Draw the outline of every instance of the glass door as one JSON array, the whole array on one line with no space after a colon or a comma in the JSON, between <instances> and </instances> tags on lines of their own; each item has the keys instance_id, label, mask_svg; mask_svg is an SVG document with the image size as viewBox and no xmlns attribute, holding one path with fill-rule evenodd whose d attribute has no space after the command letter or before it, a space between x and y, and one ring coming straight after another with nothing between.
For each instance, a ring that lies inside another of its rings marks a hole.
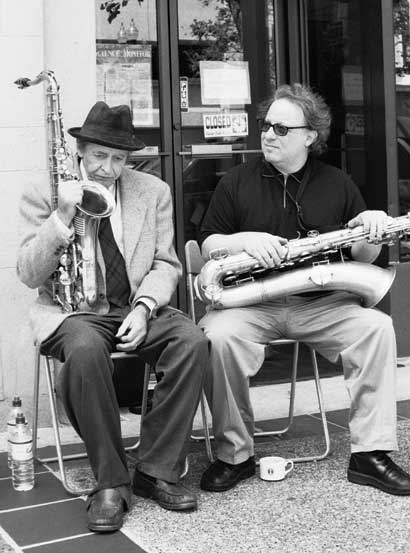
<instances>
[{"instance_id":1,"label":"glass door","mask_svg":"<svg viewBox=\"0 0 410 553\"><path fill-rule=\"evenodd\" d=\"M255 116L257 103L273 91L276 81L276 60L274 26L274 0L248 2L241 0L130 0L118 2L95 0L96 22L97 97L111 105L126 103L132 108L137 133L148 147L144 150L134 153L130 160L131 167L157 175L170 185L174 198L176 246L180 259L184 260L184 243L196 237L211 196L221 176L231 167L260 152L259 135ZM181 282L178 292L178 305L186 307L185 284ZM254 39L258 28L258 40Z\"/></svg>"},{"instance_id":2,"label":"glass door","mask_svg":"<svg viewBox=\"0 0 410 553\"><path fill-rule=\"evenodd\" d=\"M102 100L111 105L128 104L132 111L136 132L146 145L145 149L132 154L128 161L132 168L153 174L166 181L173 191L172 138L172 125L170 79L168 8L167 2L152 0L133 0L118 2L95 0L96 28L97 99Z\"/></svg>"},{"instance_id":3,"label":"glass door","mask_svg":"<svg viewBox=\"0 0 410 553\"><path fill-rule=\"evenodd\" d=\"M261 152L255 114L257 102L270 93L276 81L274 47L273 0L257 2L246 2L238 0L177 0L177 10L170 10L170 31L172 70L174 148L177 246L182 259L184 243L190 239L197 239L200 226L214 189L224 173L233 166ZM255 28L258 28L258 41L255 41Z\"/></svg>"}]
</instances>

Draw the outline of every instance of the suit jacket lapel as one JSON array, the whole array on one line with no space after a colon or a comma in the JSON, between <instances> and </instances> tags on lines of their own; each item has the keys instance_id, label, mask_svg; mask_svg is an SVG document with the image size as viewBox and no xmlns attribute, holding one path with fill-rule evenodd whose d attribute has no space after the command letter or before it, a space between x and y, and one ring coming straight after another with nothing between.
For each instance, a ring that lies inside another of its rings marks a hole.
<instances>
[{"instance_id":1,"label":"suit jacket lapel","mask_svg":"<svg viewBox=\"0 0 410 553\"><path fill-rule=\"evenodd\" d=\"M138 183L136 179L130 179L125 175L121 176L119 189L120 195L123 230L124 249L125 259L128 268L130 267L133 255L139 240L145 217L147 207L142 201L141 194L138 187Z\"/></svg>"}]
</instances>

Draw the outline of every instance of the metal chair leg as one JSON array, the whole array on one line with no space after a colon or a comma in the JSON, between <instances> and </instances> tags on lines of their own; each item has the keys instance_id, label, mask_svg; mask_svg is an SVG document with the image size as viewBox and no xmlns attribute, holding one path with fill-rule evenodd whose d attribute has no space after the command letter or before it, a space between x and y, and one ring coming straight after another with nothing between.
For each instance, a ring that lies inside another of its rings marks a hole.
<instances>
[{"instance_id":1,"label":"metal chair leg","mask_svg":"<svg viewBox=\"0 0 410 553\"><path fill-rule=\"evenodd\" d=\"M82 490L72 487L67 480L64 464L64 460L85 458L88 454L75 454L63 456L62 452L61 439L59 430L59 426L57 418L57 410L52 379L52 372L50 362L50 358L45 356L47 385L50 404L56 451L57 451L57 458L61 476L61 481L67 492L73 495L81 495L88 494L92 489L82 489ZM52 458L47 459L42 459L43 462L51 461Z\"/></svg>"},{"instance_id":2,"label":"metal chair leg","mask_svg":"<svg viewBox=\"0 0 410 553\"><path fill-rule=\"evenodd\" d=\"M310 347L310 354L314 377L317 396L325 443L325 449L322 453L315 455L292 458L291 460L295 462L304 462L321 460L327 457L330 452L330 441L321 385L317 361L316 353L313 347ZM294 410L299 354L299 342L286 339L275 341L275 345L279 345L288 344L293 342L294 346L292 364L289 410L286 427L278 430L264 431L256 431L254 437L277 435L285 434L290 428L292 424L294 416ZM210 462L214 460L211 447L211 440L213 437L209 432L208 423L205 408L205 397L202 393L201 402L202 419L204 432L204 436L191 436L195 441L205 441L207 455Z\"/></svg>"},{"instance_id":3,"label":"metal chair leg","mask_svg":"<svg viewBox=\"0 0 410 553\"><path fill-rule=\"evenodd\" d=\"M297 374L298 365L299 357L299 342L295 341L294 345L292 363L291 381L290 394L289 409L288 413L287 424L284 428L278 430L266 431L259 431L255 432L254 436L260 436L281 435L286 433L290 428L292 424L294 415L294 408L296 388ZM277 340L274 345L279 345L288 343L288 340Z\"/></svg>"},{"instance_id":4,"label":"metal chair leg","mask_svg":"<svg viewBox=\"0 0 410 553\"><path fill-rule=\"evenodd\" d=\"M325 411L318 367L316 353L314 348L310 347L310 353L314 376L319 408L323 430L324 437L325 441L325 450L321 453L316 455L291 458L292 461L296 463L302 462L317 461L322 460L327 457L330 451L330 440L328 431L327 420Z\"/></svg>"},{"instance_id":5,"label":"metal chair leg","mask_svg":"<svg viewBox=\"0 0 410 553\"><path fill-rule=\"evenodd\" d=\"M281 429L270 431L256 431L253 436L257 437L261 436L280 435L286 433L289 429L293 421L294 412L295 390L296 386L299 350L299 343L295 341L293 353L291 378L290 397L288 417L286 426ZM213 457L210 440L214 439L214 435L210 435L205 408L205 403L206 399L203 392L201 399L201 405L202 419L204 432L204 436L191 436L192 439L196 441L205 441L208 459L213 463ZM284 339L283 343L288 343L288 341ZM280 345L280 341L276 342Z\"/></svg>"},{"instance_id":6,"label":"metal chair leg","mask_svg":"<svg viewBox=\"0 0 410 553\"><path fill-rule=\"evenodd\" d=\"M40 354L39 347L37 347L35 353L35 366L34 379L33 402L33 406L32 419L33 423L32 427L33 447L33 454L34 458L37 458L37 443L38 427L39 405L39 391L40 369Z\"/></svg>"},{"instance_id":7,"label":"metal chair leg","mask_svg":"<svg viewBox=\"0 0 410 553\"><path fill-rule=\"evenodd\" d=\"M330 451L330 441L321 385L316 353L314 347L309 347L311 360L314 376L316 390L323 431L325 442L325 450L320 454L309 456L296 457L291 459L294 463L316 461L322 460L327 457ZM288 431L293 421L294 409L294 404L297 376L297 368L299 349L299 343L295 341L294 350L292 374L292 379L289 410L288 425L285 429L277 431L271 431L257 434L260 436L267 435L282 434ZM275 342L279 344L281 342Z\"/></svg>"},{"instance_id":8,"label":"metal chair leg","mask_svg":"<svg viewBox=\"0 0 410 553\"><path fill-rule=\"evenodd\" d=\"M205 446L208 459L211 463L214 461L212 450L211 441L214 437L209 431L208 420L206 412L206 397L204 392L202 391L201 395L200 404L202 423L204 435L200 436L191 435L191 439L195 441L205 441Z\"/></svg>"},{"instance_id":9,"label":"metal chair leg","mask_svg":"<svg viewBox=\"0 0 410 553\"><path fill-rule=\"evenodd\" d=\"M44 356L44 362L46 370L46 377L50 408L56 451L57 456L45 457L41 457L38 453L38 424L39 402L39 387L41 364L41 355L38 347L36 353L34 383L33 406L33 450L35 459L42 463L58 462L62 483L67 492L76 496L88 494L92 489L79 489L72 486L68 483L64 463L64 461L88 458L87 453L69 454L63 455L55 394L54 390L53 375L53 370L51 366L53 359L49 356ZM142 401L141 424L147 409L148 395L148 388L151 368L146 363L144 374L144 385ZM134 451L138 447L140 440L138 439L136 443L125 448L126 451ZM113 358L119 357L122 355L114 353ZM186 461L186 471L188 470Z\"/></svg>"}]
</instances>

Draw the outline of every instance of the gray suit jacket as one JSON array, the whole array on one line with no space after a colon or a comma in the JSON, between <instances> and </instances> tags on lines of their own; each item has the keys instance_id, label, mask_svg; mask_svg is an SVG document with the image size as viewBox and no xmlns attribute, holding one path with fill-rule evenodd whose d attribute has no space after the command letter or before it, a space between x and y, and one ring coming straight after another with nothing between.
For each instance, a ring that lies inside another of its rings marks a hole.
<instances>
[{"instance_id":1,"label":"gray suit jacket","mask_svg":"<svg viewBox=\"0 0 410 553\"><path fill-rule=\"evenodd\" d=\"M132 308L140 296L152 297L160 308L168 304L182 273L181 265L176 255L173 244L172 198L167 184L153 175L124 168L120 178L119 189L121 205L125 263L131 288L130 303ZM38 288L38 297L30 312L30 318L34 333L35 344L38 344L50 336L68 315L62 312L60 306L53 302L50 277L56 268L62 252L70 243L68 230L51 210L49 182L40 187L29 185L23 194L20 205L20 246L18 251L17 272L21 281L31 288ZM97 249L97 276L99 296L97 304L91 311L102 314L108 312L109 306L105 296L105 268L101 250L98 244Z\"/></svg>"}]
</instances>

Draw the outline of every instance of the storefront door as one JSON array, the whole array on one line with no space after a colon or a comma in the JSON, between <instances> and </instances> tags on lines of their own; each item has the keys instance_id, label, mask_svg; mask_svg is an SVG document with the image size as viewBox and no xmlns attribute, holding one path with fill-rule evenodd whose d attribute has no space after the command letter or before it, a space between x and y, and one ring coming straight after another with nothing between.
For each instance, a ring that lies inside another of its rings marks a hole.
<instances>
[{"instance_id":1,"label":"storefront door","mask_svg":"<svg viewBox=\"0 0 410 553\"><path fill-rule=\"evenodd\" d=\"M173 76L173 90L178 92L179 99L174 103L175 115L174 151L177 230L177 244L180 252L185 242L190 239L197 239L201 222L213 192L221 176L230 168L254 155L258 155L260 147L255 115L257 102L273 90L275 79L273 1L249 2L234 1L226 2L207 2L195 0L179 0L177 17L171 18L171 44L177 45L178 63L174 67L179 69ZM258 31L258 41L254 40L256 27Z\"/></svg>"},{"instance_id":2,"label":"storefront door","mask_svg":"<svg viewBox=\"0 0 410 553\"><path fill-rule=\"evenodd\" d=\"M259 152L259 137L256 128L256 103L273 90L276 80L274 42L274 1L245 2L240 0L139 0L130 0L116 9L113 2L96 2L97 24L97 73L99 97L111 104L129 103L133 109L134 123L147 148L133 156L130 161L134 168L158 175L170 185L174 198L176 245L180 259L184 258L184 245L187 240L197 238L200 225L215 186L226 170ZM186 305L185 284L181 281L177 302L183 309ZM254 40L258 28L258 41Z\"/></svg>"}]
</instances>

